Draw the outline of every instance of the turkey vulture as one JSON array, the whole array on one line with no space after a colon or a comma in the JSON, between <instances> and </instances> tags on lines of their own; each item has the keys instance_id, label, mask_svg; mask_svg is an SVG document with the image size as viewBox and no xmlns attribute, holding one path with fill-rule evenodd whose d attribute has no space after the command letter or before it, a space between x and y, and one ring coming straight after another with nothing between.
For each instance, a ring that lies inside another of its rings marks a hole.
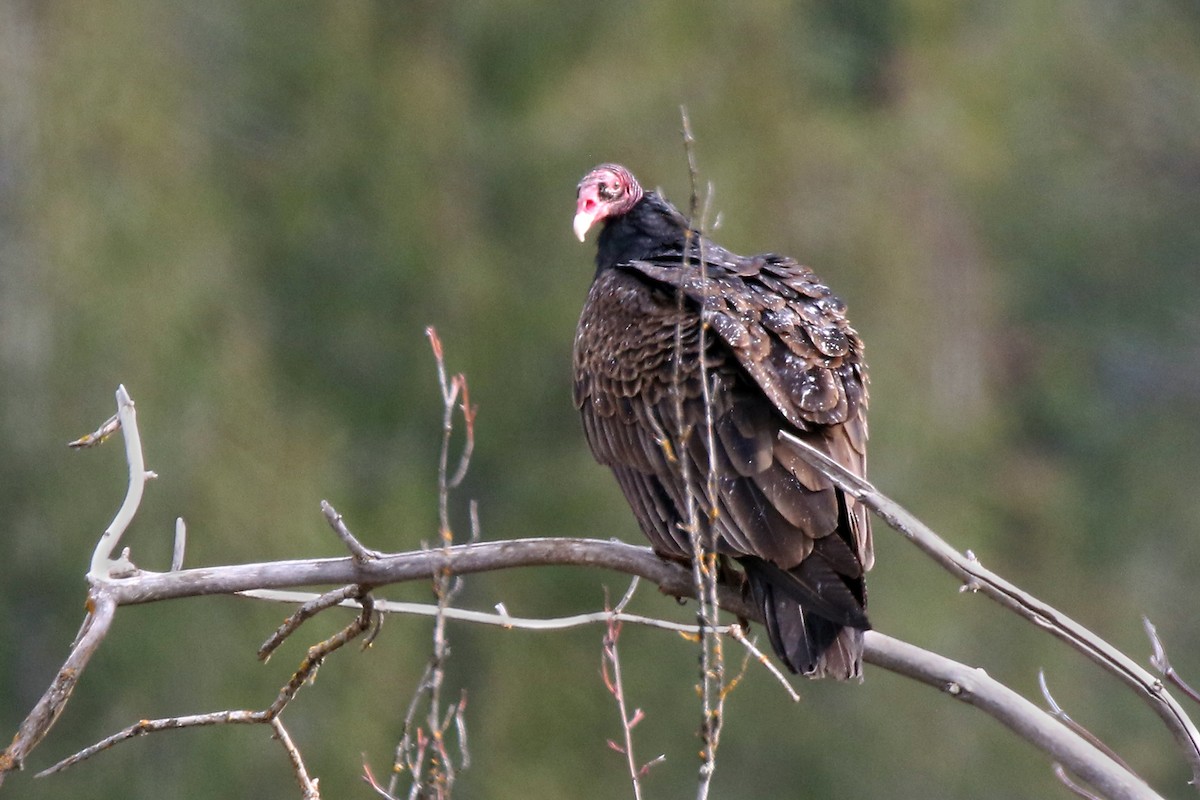
<instances>
[{"instance_id":1,"label":"turkey vulture","mask_svg":"<svg viewBox=\"0 0 1200 800\"><path fill-rule=\"evenodd\" d=\"M866 472L868 378L862 342L846 320L844 304L808 268L775 253L740 257L700 235L680 212L656 192L645 192L626 167L606 163L590 171L578 185L574 231L582 243L589 228L600 222L596 273L580 318L574 345L574 397L593 456L612 470L645 535L659 555L688 562L693 552L687 531L689 498L714 537L718 553L739 563L754 602L761 608L773 649L792 671L810 676L861 677L862 632L868 628L864 574L874 562L870 522L865 508L808 465L780 432L792 433L860 476ZM704 378L709 380L712 428L709 436L704 396Z\"/></svg>"}]
</instances>

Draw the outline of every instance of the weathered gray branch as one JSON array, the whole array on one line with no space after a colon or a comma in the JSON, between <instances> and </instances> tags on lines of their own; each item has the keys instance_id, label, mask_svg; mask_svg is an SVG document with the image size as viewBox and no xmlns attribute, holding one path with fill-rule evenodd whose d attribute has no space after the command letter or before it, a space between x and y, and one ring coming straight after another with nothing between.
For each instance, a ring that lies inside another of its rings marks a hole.
<instances>
[{"instance_id":1,"label":"weathered gray branch","mask_svg":"<svg viewBox=\"0 0 1200 800\"><path fill-rule=\"evenodd\" d=\"M665 594L693 598L697 591L691 570L659 558L648 549L618 542L567 538L546 538L480 543L389 555L358 548L353 557L271 562L151 573L109 560L116 537L136 507L128 498L106 536L108 548L96 554L104 569L91 571L90 616L55 681L21 726L12 744L0 756L0 783L7 771L18 769L61 712L78 677L105 634L117 606L197 596L325 585L377 586L450 574L459 575L527 566L572 565L607 569L638 576L658 585ZM1143 781L1063 724L982 672L876 632L866 633L864 661L936 687L955 698L974 705L1052 756L1055 760L1109 798L1145 800L1159 797ZM1200 756L1194 745L1198 738L1193 725L1159 681L1077 623L985 569L975 559L958 553L902 508L819 453L797 442L812 464L869 507L972 589L977 589L1077 647L1145 694L1179 737L1195 766ZM123 390L118 394L119 423L112 420L78 444L92 444L124 426L130 457L130 494L138 493L146 477L136 433L132 402ZM739 617L761 622L757 609L730 587L718 587L718 605Z\"/></svg>"},{"instance_id":2,"label":"weathered gray branch","mask_svg":"<svg viewBox=\"0 0 1200 800\"><path fill-rule=\"evenodd\" d=\"M61 714L72 693L80 675L106 635L113 619L117 603L111 595L99 592L90 598L90 609L69 655L49 687L20 726L9 747L0 754L0 786L8 772L22 769L26 758L45 736Z\"/></svg>"},{"instance_id":3,"label":"weathered gray branch","mask_svg":"<svg viewBox=\"0 0 1200 800\"><path fill-rule=\"evenodd\" d=\"M1042 710L978 670L873 631L865 636L865 661L932 686L989 714L1109 797L1142 800L1159 797L1146 784ZM116 604L134 604L255 589L355 583L375 586L431 578L445 565L446 551L438 550L393 554L366 563L350 558L286 561L193 569L169 573L146 573L108 581L106 591ZM660 559L648 548L612 541L563 538L542 538L460 545L449 549L452 571L457 575L531 566L570 565L602 568L639 576L656 584L667 594L691 598L695 588L688 568ZM758 609L729 587L721 587L720 606L738 616L760 622Z\"/></svg>"},{"instance_id":4,"label":"weathered gray branch","mask_svg":"<svg viewBox=\"0 0 1200 800\"><path fill-rule=\"evenodd\" d=\"M980 668L972 668L934 653L874 631L867 631L864 640L864 660L871 664L905 676L939 689L949 696L978 708L1048 754L1070 771L1110 798L1155 798L1160 796L1142 781L1100 750L1027 699L989 676Z\"/></svg>"},{"instance_id":5,"label":"weathered gray branch","mask_svg":"<svg viewBox=\"0 0 1200 800\"><path fill-rule=\"evenodd\" d=\"M116 391L118 427L122 430L129 470L129 478L126 496L109 526L101 536L96 546L88 575L89 579L96 580L132 568L132 564L125 558L112 559L112 554L139 508L146 481L156 477L154 473L146 470L136 419L136 411L134 403L124 386L120 385ZM97 444L106 438L104 432L111 426L111 420L95 433ZM77 440L71 446L80 446L84 440Z\"/></svg>"},{"instance_id":6,"label":"weathered gray branch","mask_svg":"<svg viewBox=\"0 0 1200 800\"><path fill-rule=\"evenodd\" d=\"M981 593L1065 642L1117 677L1148 703L1172 733L1192 767L1194 784L1200 785L1200 734L1186 712L1166 689L1163 682L1103 639L1064 613L1031 595L985 567L974 557L960 553L904 508L878 491L873 485L848 471L827 456L795 437L782 433L800 452L807 462L882 518L889 526L902 534L937 563L961 581L967 589Z\"/></svg>"}]
</instances>

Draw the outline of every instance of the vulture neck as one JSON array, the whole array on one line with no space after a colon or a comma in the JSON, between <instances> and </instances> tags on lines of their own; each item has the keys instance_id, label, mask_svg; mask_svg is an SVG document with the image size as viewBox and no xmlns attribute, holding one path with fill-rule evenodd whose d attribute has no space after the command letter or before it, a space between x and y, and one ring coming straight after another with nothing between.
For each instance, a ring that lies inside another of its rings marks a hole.
<instances>
[{"instance_id":1,"label":"vulture neck","mask_svg":"<svg viewBox=\"0 0 1200 800\"><path fill-rule=\"evenodd\" d=\"M688 220L669 203L654 192L648 192L631 210L622 216L606 220L598 239L597 273L624 263L657 257L682 254L688 230Z\"/></svg>"}]
</instances>

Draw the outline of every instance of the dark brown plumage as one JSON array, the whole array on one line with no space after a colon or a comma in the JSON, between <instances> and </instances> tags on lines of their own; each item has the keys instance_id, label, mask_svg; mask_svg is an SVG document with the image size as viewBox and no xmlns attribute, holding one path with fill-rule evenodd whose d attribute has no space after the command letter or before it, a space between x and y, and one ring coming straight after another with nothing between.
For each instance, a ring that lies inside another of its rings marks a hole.
<instances>
[{"instance_id":1,"label":"dark brown plumage","mask_svg":"<svg viewBox=\"0 0 1200 800\"><path fill-rule=\"evenodd\" d=\"M791 670L814 676L857 677L861 670L862 631L868 628L864 574L874 560L867 510L806 464L779 432L792 433L860 475L865 475L868 379L861 340L847 322L842 302L806 267L779 255L738 256L689 230L688 220L656 193L643 191L631 172L608 163L592 170L579 184L574 230L581 241L592 225L601 221L596 274L579 322L574 349L574 396L591 450L599 462L610 467L656 553L687 560L693 552L685 529L689 494L699 509L710 509L705 486L710 464L699 353L702 309L709 328L704 332L705 366L711 388L716 498L711 523L719 552L741 564L754 601L762 608L772 646Z\"/></svg>"}]
</instances>

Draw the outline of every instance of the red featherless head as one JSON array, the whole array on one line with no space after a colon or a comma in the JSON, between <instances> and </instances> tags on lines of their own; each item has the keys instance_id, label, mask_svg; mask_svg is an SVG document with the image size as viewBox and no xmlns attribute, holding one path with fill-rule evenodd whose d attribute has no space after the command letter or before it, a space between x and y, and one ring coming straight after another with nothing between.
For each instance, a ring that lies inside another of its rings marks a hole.
<instances>
[{"instance_id":1,"label":"red featherless head","mask_svg":"<svg viewBox=\"0 0 1200 800\"><path fill-rule=\"evenodd\" d=\"M614 164L603 164L591 170L578 184L577 207L573 225L575 234L581 242L585 240L586 233L596 222L626 214L641 200L643 193L641 186L631 172L622 166Z\"/></svg>"}]
</instances>

